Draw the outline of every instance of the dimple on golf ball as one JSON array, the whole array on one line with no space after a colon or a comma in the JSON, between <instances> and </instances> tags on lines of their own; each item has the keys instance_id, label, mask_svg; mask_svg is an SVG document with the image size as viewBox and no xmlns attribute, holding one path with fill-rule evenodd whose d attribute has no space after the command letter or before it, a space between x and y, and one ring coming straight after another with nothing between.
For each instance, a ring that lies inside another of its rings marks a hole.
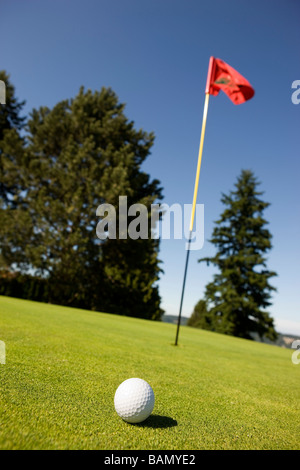
<instances>
[{"instance_id":1,"label":"dimple on golf ball","mask_svg":"<svg viewBox=\"0 0 300 470\"><path fill-rule=\"evenodd\" d=\"M152 412L154 407L154 393L150 385L145 380L138 378L130 378L121 383L117 389L114 398L114 404L117 414L124 420L130 423L139 423L147 419Z\"/></svg>"}]
</instances>

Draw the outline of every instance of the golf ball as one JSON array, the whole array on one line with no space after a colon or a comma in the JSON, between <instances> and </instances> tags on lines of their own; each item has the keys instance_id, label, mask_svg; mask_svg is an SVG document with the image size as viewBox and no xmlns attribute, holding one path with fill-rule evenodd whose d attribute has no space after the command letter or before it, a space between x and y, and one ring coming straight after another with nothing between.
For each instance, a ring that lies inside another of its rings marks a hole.
<instances>
[{"instance_id":1,"label":"golf ball","mask_svg":"<svg viewBox=\"0 0 300 470\"><path fill-rule=\"evenodd\" d=\"M117 414L124 420L130 423L139 423L145 420L152 413L154 406L154 393L150 385L145 380L138 378L130 378L121 383L117 389L114 398L114 404Z\"/></svg>"}]
</instances>

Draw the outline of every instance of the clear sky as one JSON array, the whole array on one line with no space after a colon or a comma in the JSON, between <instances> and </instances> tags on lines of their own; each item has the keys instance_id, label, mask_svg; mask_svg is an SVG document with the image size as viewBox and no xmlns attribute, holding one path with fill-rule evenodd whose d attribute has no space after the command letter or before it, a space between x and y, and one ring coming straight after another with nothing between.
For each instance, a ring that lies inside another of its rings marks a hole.
<instances>
[{"instance_id":1,"label":"clear sky","mask_svg":"<svg viewBox=\"0 0 300 470\"><path fill-rule=\"evenodd\" d=\"M278 273L272 284L277 288L270 311L280 332L300 334L299 269L300 263L299 182L300 106L292 103L292 82L300 79L300 4L298 0L213 0L43 0L14 0L0 3L0 67L9 73L19 99L26 99L25 113L42 105L52 107L59 101L76 95L81 85L95 90L108 85L116 92L121 102L126 103L126 115L137 127L156 133L155 145L143 168L154 178L158 178L164 188L164 203L190 204L192 200L202 118L208 62L211 55L223 59L248 79L255 89L255 98L237 107L221 92L219 96L210 98L198 197L197 202L205 206L205 244L201 250L191 252L183 309L183 316L189 316L203 294L206 283L212 279L213 268L197 263L198 258L214 254L213 246L209 242L214 223L223 209L220 199L221 193L230 191L242 169L252 169L261 184L264 200L272 203L265 213L273 239L273 248L268 257L268 267ZM160 281L162 306L168 314L178 314L185 258L185 240L162 240L160 256L164 273Z\"/></svg>"}]
</instances>

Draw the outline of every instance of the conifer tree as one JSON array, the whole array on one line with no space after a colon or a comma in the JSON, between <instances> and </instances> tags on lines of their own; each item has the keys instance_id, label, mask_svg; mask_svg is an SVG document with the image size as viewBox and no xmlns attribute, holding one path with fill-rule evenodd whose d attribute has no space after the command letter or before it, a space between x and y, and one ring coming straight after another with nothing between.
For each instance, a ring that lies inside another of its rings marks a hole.
<instances>
[{"instance_id":1,"label":"conifer tree","mask_svg":"<svg viewBox=\"0 0 300 470\"><path fill-rule=\"evenodd\" d=\"M20 179L16 169L18 165L18 160L20 145L22 148L22 140L20 136L20 131L24 128L25 122L25 118L20 115L22 111L25 101L19 102L15 95L15 89L11 82L8 74L3 69L0 73L0 80L5 83L6 97L5 104L0 104L0 204L8 204L13 205L20 189ZM14 152L10 151L12 147L17 151Z\"/></svg>"},{"instance_id":2,"label":"conifer tree","mask_svg":"<svg viewBox=\"0 0 300 470\"><path fill-rule=\"evenodd\" d=\"M11 228L2 231L2 254L8 266L15 266L23 272L33 273L48 282L47 301L108 312L159 320L162 314L157 282L161 271L158 258L159 241L150 238L143 240L98 240L96 233L96 227L99 220L96 215L97 207L103 203L113 204L118 214L119 195L128 196L128 206L133 203L143 203L150 209L150 205L162 197L158 179L151 180L149 175L142 170L141 166L149 154L154 141L154 134L135 129L133 121L129 121L124 112L125 105L120 103L115 93L109 87L93 92L82 87L74 99L61 101L51 109L44 107L33 110L27 124L24 144L21 149L14 147L20 153L17 168L25 190L20 193L17 208L24 215L14 222L17 235ZM12 220L12 210L5 215Z\"/></svg>"},{"instance_id":3,"label":"conifer tree","mask_svg":"<svg viewBox=\"0 0 300 470\"><path fill-rule=\"evenodd\" d=\"M6 271L17 263L21 265L25 259L23 248L20 250L15 243L21 234L18 230L20 223L25 231L29 221L28 214L24 210L22 193L25 189L24 179L22 173L24 149L24 139L21 135L25 125L25 117L21 115L25 101L20 102L15 95L15 89L11 82L8 74L4 71L0 71L0 78L5 84L5 104L0 104L0 268Z\"/></svg>"},{"instance_id":4,"label":"conifer tree","mask_svg":"<svg viewBox=\"0 0 300 470\"><path fill-rule=\"evenodd\" d=\"M189 318L186 325L198 328L206 329L210 329L210 316L207 310L206 304L205 300L201 299L202 300L199 300L195 306L192 314Z\"/></svg>"},{"instance_id":5,"label":"conifer tree","mask_svg":"<svg viewBox=\"0 0 300 470\"><path fill-rule=\"evenodd\" d=\"M277 274L272 271L268 270L266 256L271 248L271 234L266 227L267 223L263 216L263 212L270 205L259 198L263 193L257 190L258 183L252 171L243 170L237 180L234 190L227 195L223 194L221 201L227 207L216 222L210 242L217 248L215 256L201 259L198 261L211 263L218 268L218 273L214 275L213 281L207 284L204 299L208 312L204 312L205 318L200 321L201 327L222 333L250 339L252 338L251 333L256 333L262 338L277 339L273 321L266 309L271 305L271 293L276 289L269 284L269 279Z\"/></svg>"}]
</instances>

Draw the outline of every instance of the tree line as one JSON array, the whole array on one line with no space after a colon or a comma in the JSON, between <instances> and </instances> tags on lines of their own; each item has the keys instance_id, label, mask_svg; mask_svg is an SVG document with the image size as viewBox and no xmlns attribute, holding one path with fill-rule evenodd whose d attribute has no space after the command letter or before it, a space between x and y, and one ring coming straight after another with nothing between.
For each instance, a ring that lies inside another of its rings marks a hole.
<instances>
[{"instance_id":1,"label":"tree line","mask_svg":"<svg viewBox=\"0 0 300 470\"><path fill-rule=\"evenodd\" d=\"M139 202L146 206L151 217L151 204L163 199L161 183L142 170L142 165L151 153L155 135L138 128L125 116L125 107L112 89L103 87L100 91L85 90L83 86L74 98L61 101L51 109L45 106L32 110L29 116L21 116L25 102L17 100L14 88L7 73L2 70L0 78L6 85L6 103L0 106L0 294L155 320L160 320L163 314L158 282L162 271L159 256L159 239L152 239L150 222L148 239L100 239L96 236L97 218L95 213L100 204L112 204L118 213L119 195L127 196L128 206ZM262 192L257 189L259 184L252 171L243 169L232 192L221 195L225 210L216 222L210 242L215 246L216 255L198 260L213 265L217 270L212 281L207 283L204 294L195 307L188 324L192 326L250 339L253 332L272 339L276 337L274 322L267 310L271 303L271 295L275 289L268 281L277 274L267 268L267 254L272 247L271 242L272 237L263 214L269 204L261 199Z\"/></svg>"},{"instance_id":2,"label":"tree line","mask_svg":"<svg viewBox=\"0 0 300 470\"><path fill-rule=\"evenodd\" d=\"M159 240L149 238L145 240L99 240L96 235L96 209L100 204L109 203L118 208L118 198L120 194L128 196L128 204L141 203L147 206L162 198L162 189L157 179L152 179L142 168L142 164L150 154L154 141L154 133L135 129L134 122L129 120L124 113L125 104L119 103L117 95L109 87L93 92L82 87L74 98L61 101L51 109L45 106L33 110L26 119L21 115L24 104L16 99L14 88L6 72L1 72L0 77L6 84L6 104L0 107L0 253L1 281L0 293L70 306L159 320L163 312L161 308L158 281L161 270L159 258Z\"/></svg>"}]
</instances>

